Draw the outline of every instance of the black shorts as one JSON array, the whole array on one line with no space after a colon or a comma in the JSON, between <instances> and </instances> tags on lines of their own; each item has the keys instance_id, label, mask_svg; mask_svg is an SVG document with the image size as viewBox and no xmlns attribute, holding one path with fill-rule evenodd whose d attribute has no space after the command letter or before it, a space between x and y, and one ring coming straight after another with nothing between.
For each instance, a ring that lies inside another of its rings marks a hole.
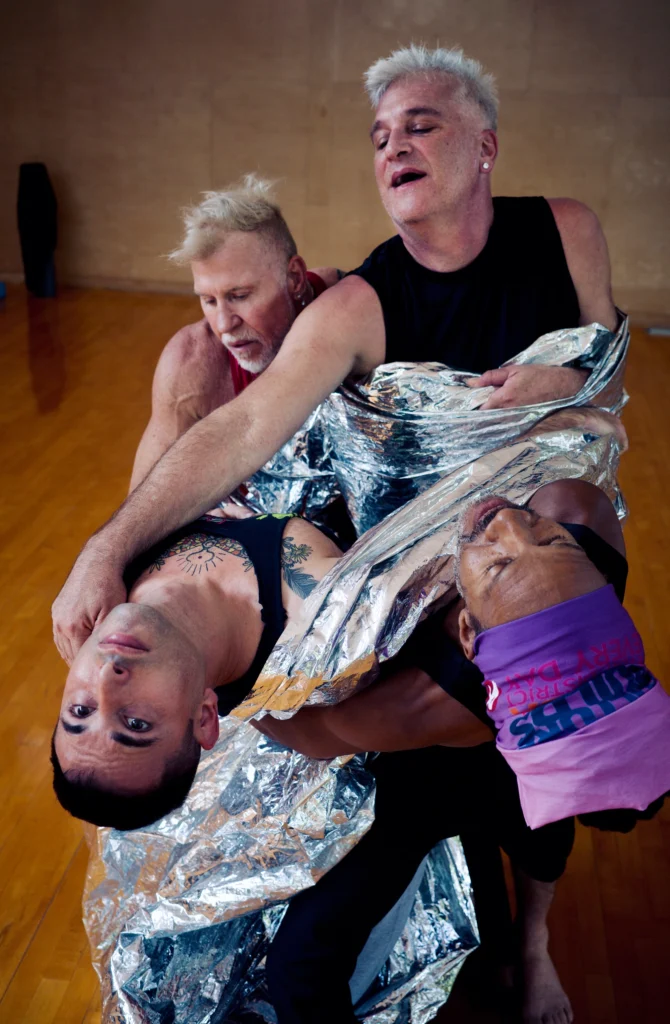
<instances>
[{"instance_id":1,"label":"black shorts","mask_svg":"<svg viewBox=\"0 0 670 1024\"><path fill-rule=\"evenodd\" d=\"M574 820L569 818L532 830L526 824L520 804L516 776L496 748L494 741L470 748L436 747L378 755L368 766L377 779L375 820L380 828L397 823L399 812L403 817L403 828L411 829L415 839L426 852L442 839L458 835L491 837L503 848L515 865L537 881L554 882L563 874L574 840Z\"/></svg>"}]
</instances>

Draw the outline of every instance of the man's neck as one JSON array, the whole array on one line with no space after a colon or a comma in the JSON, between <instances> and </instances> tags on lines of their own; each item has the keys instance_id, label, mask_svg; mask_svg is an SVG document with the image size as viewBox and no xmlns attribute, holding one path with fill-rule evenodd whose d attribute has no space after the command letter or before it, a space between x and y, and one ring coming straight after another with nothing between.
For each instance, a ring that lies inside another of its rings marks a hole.
<instances>
[{"instance_id":1,"label":"man's neck","mask_svg":"<svg viewBox=\"0 0 670 1024\"><path fill-rule=\"evenodd\" d=\"M263 630L260 605L254 592L255 577L247 576L240 587L238 580L228 587L222 584L222 575L212 573L194 577L164 570L160 573L144 574L132 588L129 595L129 601L148 605L158 610L177 628L184 633L204 658L206 671L206 686L214 688L241 678L253 662Z\"/></svg>"},{"instance_id":2,"label":"man's neck","mask_svg":"<svg viewBox=\"0 0 670 1024\"><path fill-rule=\"evenodd\" d=\"M447 212L440 216L409 224L398 225L400 237L411 256L425 268L444 273L456 271L470 264L485 247L493 220L493 204L491 195L487 193L473 198L466 208Z\"/></svg>"}]
</instances>

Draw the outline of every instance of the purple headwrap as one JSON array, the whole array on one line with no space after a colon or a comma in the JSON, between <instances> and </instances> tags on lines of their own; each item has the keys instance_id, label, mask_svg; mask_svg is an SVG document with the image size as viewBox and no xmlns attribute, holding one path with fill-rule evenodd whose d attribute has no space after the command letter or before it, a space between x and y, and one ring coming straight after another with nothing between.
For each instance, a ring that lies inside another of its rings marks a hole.
<instances>
[{"instance_id":1,"label":"purple headwrap","mask_svg":"<svg viewBox=\"0 0 670 1024\"><path fill-rule=\"evenodd\" d=\"M524 816L532 828L575 814L619 808L643 809L670 789L670 698L645 666L643 641L610 585L593 592L483 632L475 640L475 662L485 676L488 712L498 728L497 746L517 775Z\"/></svg>"}]
</instances>

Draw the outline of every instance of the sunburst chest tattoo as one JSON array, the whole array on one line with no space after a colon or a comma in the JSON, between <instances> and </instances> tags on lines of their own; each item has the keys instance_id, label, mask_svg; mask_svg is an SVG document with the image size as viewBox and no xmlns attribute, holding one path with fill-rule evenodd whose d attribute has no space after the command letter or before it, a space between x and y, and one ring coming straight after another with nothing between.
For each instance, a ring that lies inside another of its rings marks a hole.
<instances>
[{"instance_id":1,"label":"sunburst chest tattoo","mask_svg":"<svg viewBox=\"0 0 670 1024\"><path fill-rule=\"evenodd\" d=\"M171 556L178 556L177 563L183 571L192 575L196 575L214 568L222 561L225 554L231 554L242 559L245 572L253 568L252 563L244 547L236 539L202 533L195 533L181 539L161 553L150 568L149 573L160 570Z\"/></svg>"},{"instance_id":2,"label":"sunburst chest tattoo","mask_svg":"<svg viewBox=\"0 0 670 1024\"><path fill-rule=\"evenodd\" d=\"M308 559L313 549L307 544L299 544L290 538L283 538L281 556L283 576L290 589L300 597L304 599L311 593L316 586L318 581L311 575L297 568L300 563Z\"/></svg>"}]
</instances>

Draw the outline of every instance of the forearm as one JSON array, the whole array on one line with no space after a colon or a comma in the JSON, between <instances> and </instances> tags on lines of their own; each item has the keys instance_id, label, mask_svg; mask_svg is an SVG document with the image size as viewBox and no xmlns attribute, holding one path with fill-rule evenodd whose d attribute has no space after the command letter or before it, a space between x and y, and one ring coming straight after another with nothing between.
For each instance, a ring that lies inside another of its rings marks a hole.
<instances>
[{"instance_id":1,"label":"forearm","mask_svg":"<svg viewBox=\"0 0 670 1024\"><path fill-rule=\"evenodd\" d=\"M316 759L330 759L341 755L357 753L368 748L362 748L332 733L328 726L328 708L304 708L287 720L277 720L268 715L251 723L261 732L282 745Z\"/></svg>"},{"instance_id":2,"label":"forearm","mask_svg":"<svg viewBox=\"0 0 670 1024\"><path fill-rule=\"evenodd\" d=\"M265 453L259 445L239 443L241 437L250 438L252 431L236 423L237 437L231 437L226 421L230 418L228 407L223 407L195 425L173 443L112 517L91 539L90 544L103 551L123 566L144 550L180 526L197 518L213 507L265 461Z\"/></svg>"},{"instance_id":3,"label":"forearm","mask_svg":"<svg viewBox=\"0 0 670 1024\"><path fill-rule=\"evenodd\" d=\"M447 695L422 670L412 668L399 671L359 694L335 706L304 708L289 720L282 721L266 718L254 723L258 729L277 741L308 756L319 758L327 758L370 750L388 752L421 748L436 745L467 746L477 745L491 739L491 731L460 703Z\"/></svg>"},{"instance_id":4,"label":"forearm","mask_svg":"<svg viewBox=\"0 0 670 1024\"><path fill-rule=\"evenodd\" d=\"M123 564L178 527L196 518L213 507L262 466L302 425L309 414L352 371L353 359L349 346L337 337L325 354L320 348L318 360L309 339L300 351L291 351L287 340L270 367L238 397L213 411L179 437L107 524L92 539L93 549L112 553L118 564Z\"/></svg>"}]
</instances>

